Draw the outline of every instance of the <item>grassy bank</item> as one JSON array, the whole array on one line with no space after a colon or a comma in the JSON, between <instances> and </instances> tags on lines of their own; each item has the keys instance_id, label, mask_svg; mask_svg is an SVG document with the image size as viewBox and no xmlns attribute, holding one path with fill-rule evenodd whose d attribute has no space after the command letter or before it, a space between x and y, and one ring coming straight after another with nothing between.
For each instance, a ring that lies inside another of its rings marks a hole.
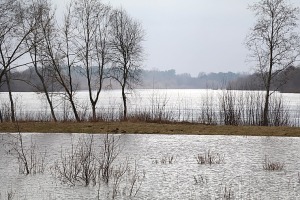
<instances>
[{"instance_id":1,"label":"grassy bank","mask_svg":"<svg viewBox=\"0 0 300 200\"><path fill-rule=\"evenodd\" d=\"M123 133L146 134L184 134L207 135L240 135L263 136L293 136L297 137L300 136L300 128L292 127L273 127L251 126L229 126L209 125L186 123L169 123L165 124L157 123L133 122L84 122L80 123L72 122L61 122L57 123L49 122L20 122L18 124L21 132L57 133ZM0 132L4 133L9 132L17 132L17 125L9 122L0 123Z\"/></svg>"}]
</instances>

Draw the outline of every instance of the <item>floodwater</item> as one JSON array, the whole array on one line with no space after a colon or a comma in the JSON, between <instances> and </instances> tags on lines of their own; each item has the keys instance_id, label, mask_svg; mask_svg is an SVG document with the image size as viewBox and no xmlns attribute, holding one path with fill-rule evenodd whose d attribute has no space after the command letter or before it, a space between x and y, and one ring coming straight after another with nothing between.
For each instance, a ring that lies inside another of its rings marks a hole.
<instances>
[{"instance_id":1,"label":"floodwater","mask_svg":"<svg viewBox=\"0 0 300 200\"><path fill-rule=\"evenodd\" d=\"M264 96L264 91L234 91L202 89L135 89L127 92L127 98L128 113L130 114L147 112L156 114L161 113L167 115L171 120L188 121L198 121L203 111L211 111L218 116L223 109L221 104L224 95L230 95L234 99L235 109L242 111L255 107L259 110L262 104ZM18 119L47 120L51 119L49 107L44 94L31 92L14 92L13 97L16 110L16 115ZM108 115L114 117L107 117L115 119L119 117L123 107L121 94L121 90L103 90L100 94L99 100L96 106L96 110L97 114ZM271 97L273 103L281 99L282 101L280 110L289 111L290 124L294 126L300 126L300 94L288 93L282 93L275 92ZM62 92L51 93L51 98L54 105L54 111L58 119L63 120L69 120L74 119L71 107ZM74 95L75 101L79 114L84 118L91 114L91 107L89 101L88 91L77 91ZM8 93L2 92L0 95L0 109L3 115L9 111L9 100ZM250 103L251 99L255 101Z\"/></svg>"},{"instance_id":2,"label":"floodwater","mask_svg":"<svg viewBox=\"0 0 300 200\"><path fill-rule=\"evenodd\" d=\"M139 176L138 182L140 186L135 196L128 197L129 179L123 178L114 197L116 199L222 199L300 199L300 138L270 137L214 136L179 135L142 135L126 134L116 136L121 147L121 151L114 163L115 169L127 160L130 164L135 166L136 172ZM19 167L17 158L9 152L14 135L0 134L0 199L7 199L7 193L13 193L13 199L47 200L62 199L112 199L112 187L105 185L102 181L99 189L98 184L86 186L79 183L74 186L62 182L53 174L54 163L61 159L62 152L70 152L71 146L81 138L90 138L92 135L76 134L23 134L24 150L31 144L36 144L36 153L46 152L45 162L46 166L43 174L27 175L19 174ZM223 161L218 164L198 164L195 157L199 154L203 155L209 151L212 154L221 156ZM283 165L283 169L278 171L270 171L263 168L266 157L270 161L279 163ZM104 135L93 135L96 152L101 152ZM172 162L164 162L164 158L173 158Z\"/></svg>"}]
</instances>

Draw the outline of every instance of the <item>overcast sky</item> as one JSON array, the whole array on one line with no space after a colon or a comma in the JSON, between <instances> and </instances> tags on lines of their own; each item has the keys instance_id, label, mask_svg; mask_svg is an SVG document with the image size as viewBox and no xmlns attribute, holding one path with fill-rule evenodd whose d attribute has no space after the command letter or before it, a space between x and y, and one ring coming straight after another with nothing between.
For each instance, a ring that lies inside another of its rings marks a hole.
<instances>
[{"instance_id":1,"label":"overcast sky","mask_svg":"<svg viewBox=\"0 0 300 200\"><path fill-rule=\"evenodd\" d=\"M255 1L249 0L102 0L116 7L123 7L132 17L141 22L146 34L146 40L144 43L146 58L143 65L147 69L155 69L162 70L175 69L177 73L189 73L193 76L197 76L199 72L249 72L251 68L250 64L246 62L246 57L248 52L244 45L246 35L255 22L254 14L248 9L248 5ZM62 3L67 1L53 0L54 4L58 4L58 12L62 12ZM300 0L293 0L295 5L300 6Z\"/></svg>"}]
</instances>

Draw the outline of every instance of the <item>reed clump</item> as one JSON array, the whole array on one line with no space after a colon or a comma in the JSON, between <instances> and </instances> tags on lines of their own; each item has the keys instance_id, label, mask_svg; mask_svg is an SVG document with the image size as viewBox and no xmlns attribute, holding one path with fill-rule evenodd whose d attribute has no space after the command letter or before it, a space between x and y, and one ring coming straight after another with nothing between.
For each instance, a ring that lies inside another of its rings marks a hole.
<instances>
[{"instance_id":1,"label":"reed clump","mask_svg":"<svg viewBox=\"0 0 300 200\"><path fill-rule=\"evenodd\" d=\"M284 169L284 164L285 163L272 161L266 156L264 160L263 167L264 170L271 171L280 171Z\"/></svg>"},{"instance_id":2,"label":"reed clump","mask_svg":"<svg viewBox=\"0 0 300 200\"><path fill-rule=\"evenodd\" d=\"M170 98L167 94L163 95L152 94L148 102L144 105L132 107L128 106L128 113L125 121L134 122L161 123L173 123L184 122L197 123L209 125L255 126L261 126L263 117L264 92L258 91L245 91L224 90L220 91L208 92L199 99L199 102L193 102L196 106L192 106L189 102L182 100L178 100L178 102L169 102ZM283 98L281 94L275 93L270 97L269 110L269 126L300 126L299 122L297 122L299 110L290 110ZM81 122L119 122L125 120L122 111L122 107L99 107L96 113L96 117L92 116L91 110L88 105L78 106L78 114ZM28 111L18 104L16 114L19 122L48 122L52 120L48 108L43 108L39 111ZM58 109L56 114L58 122L76 122L69 104L63 102L62 107ZM0 122L9 122L11 117L9 105L5 102L0 105ZM142 100L146 101L147 99Z\"/></svg>"},{"instance_id":3,"label":"reed clump","mask_svg":"<svg viewBox=\"0 0 300 200\"><path fill-rule=\"evenodd\" d=\"M198 164L202 165L205 164L210 164L208 165L216 164L220 164L224 163L224 156L218 153L215 153L209 150L207 152L206 150L204 154L199 154L195 156L195 158Z\"/></svg>"},{"instance_id":4,"label":"reed clump","mask_svg":"<svg viewBox=\"0 0 300 200\"><path fill-rule=\"evenodd\" d=\"M151 163L158 164L174 164L175 162L175 156L173 155L163 155L160 159L156 159Z\"/></svg>"}]
</instances>

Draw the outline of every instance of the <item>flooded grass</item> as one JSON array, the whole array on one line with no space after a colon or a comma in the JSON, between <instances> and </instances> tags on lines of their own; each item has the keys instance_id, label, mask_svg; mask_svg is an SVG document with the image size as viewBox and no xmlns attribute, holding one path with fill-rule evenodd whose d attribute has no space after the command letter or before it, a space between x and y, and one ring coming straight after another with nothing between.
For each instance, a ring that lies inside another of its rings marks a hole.
<instances>
[{"instance_id":1,"label":"flooded grass","mask_svg":"<svg viewBox=\"0 0 300 200\"><path fill-rule=\"evenodd\" d=\"M264 161L263 168L264 170L271 171L279 171L283 170L284 166L284 163L280 162L272 161L266 156Z\"/></svg>"},{"instance_id":2,"label":"flooded grass","mask_svg":"<svg viewBox=\"0 0 300 200\"><path fill-rule=\"evenodd\" d=\"M206 164L212 165L213 164L219 164L224 163L224 156L219 154L220 153L215 153L210 151L209 149L208 151L207 151L203 154L199 154L195 156L197 163L201 165Z\"/></svg>"},{"instance_id":3,"label":"flooded grass","mask_svg":"<svg viewBox=\"0 0 300 200\"><path fill-rule=\"evenodd\" d=\"M135 122L79 122L81 123L73 122L60 122L56 123L52 122L19 122L18 125L21 132L55 133L115 133L146 134L182 134L205 135L238 135L261 136L287 136L300 137L300 127L287 127L283 126L279 127L247 126L212 125L208 125L197 123L157 123ZM17 124L5 122L0 124L0 132L6 133L9 132L17 132Z\"/></svg>"},{"instance_id":4,"label":"flooded grass","mask_svg":"<svg viewBox=\"0 0 300 200\"><path fill-rule=\"evenodd\" d=\"M205 136L181 135L130 135L57 134L22 134L24 141L24 149L35 143L42 147L47 147L49 153L46 159L49 166L43 174L25 176L17 173L17 170L10 170L3 167L10 163L12 167L18 168L17 162L12 160L13 156L2 151L4 161L0 165L0 172L13 178L5 178L0 182L3 186L0 190L0 199L18 199L22 196L28 195L28 199L61 199L71 194L73 199L82 199L81 193L90 199L189 199L266 199L271 195L271 199L299 195L299 176L299 143L298 138L250 137ZM2 144L6 144L11 139L10 135L18 134L3 134ZM268 153L254 150L259 148L262 144ZM24 185L33 188L32 191L24 190ZM280 194L276 192L280 184ZM292 150L296 150L293 154L287 153ZM34 197L41 191L41 196ZM210 150L210 146L218 147ZM195 161L195 153L198 157ZM120 143L122 148L118 149ZM283 166L283 162L287 164Z\"/></svg>"}]
</instances>

